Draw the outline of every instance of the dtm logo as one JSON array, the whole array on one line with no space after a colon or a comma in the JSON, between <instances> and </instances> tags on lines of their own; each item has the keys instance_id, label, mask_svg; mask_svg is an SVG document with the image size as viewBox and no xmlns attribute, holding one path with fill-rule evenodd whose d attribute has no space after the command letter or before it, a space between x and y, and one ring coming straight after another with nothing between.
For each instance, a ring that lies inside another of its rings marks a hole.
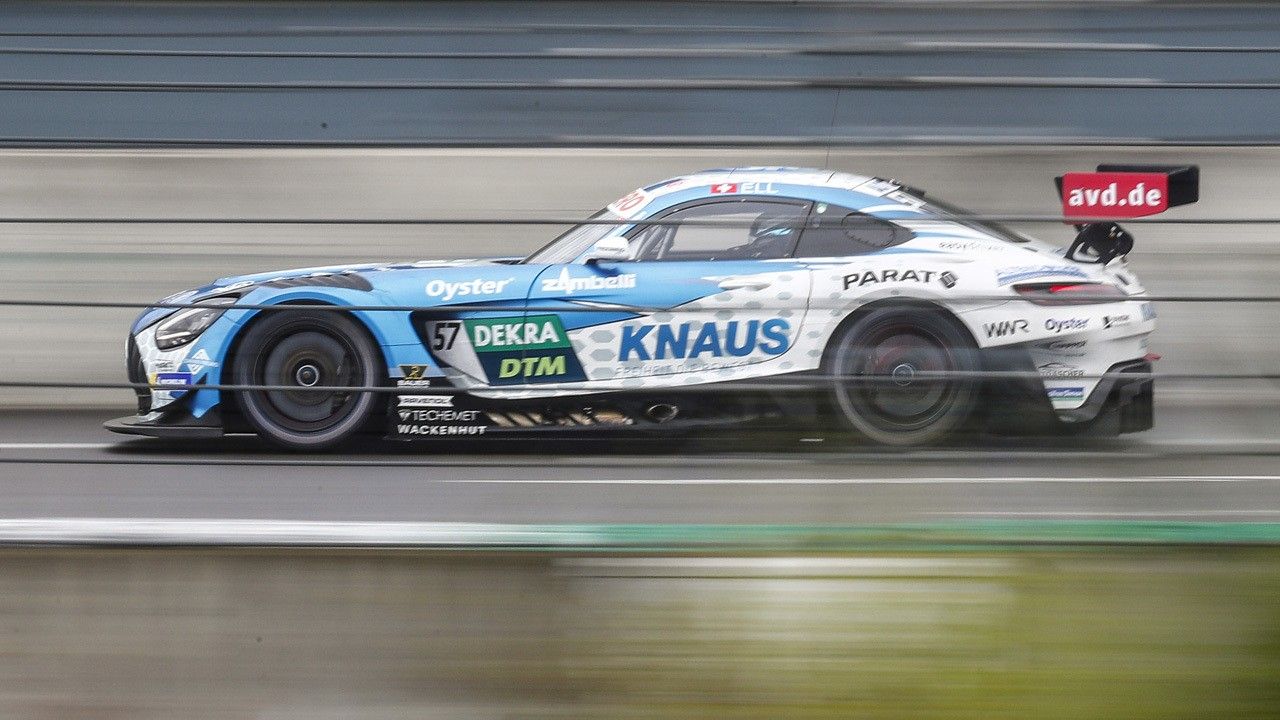
<instances>
[{"instance_id":1,"label":"dtm logo","mask_svg":"<svg viewBox=\"0 0 1280 720\"><path fill-rule=\"evenodd\" d=\"M911 282L923 284L930 283L936 275L938 282L948 289L956 286L957 278L951 271L940 272L935 271L910 269L906 270L890 269L878 270L872 270L843 276L843 286L846 290L852 287L860 287L870 284L876 284L894 282Z\"/></svg>"},{"instance_id":2,"label":"dtm logo","mask_svg":"<svg viewBox=\"0 0 1280 720\"><path fill-rule=\"evenodd\" d=\"M1027 320L1023 319L990 322L983 325L987 337L1003 337L1013 335L1020 333L1029 333L1029 324Z\"/></svg>"},{"instance_id":3,"label":"dtm logo","mask_svg":"<svg viewBox=\"0 0 1280 720\"><path fill-rule=\"evenodd\" d=\"M426 294L431 297L439 297L446 302L456 297L465 297L473 295L492 295L502 293L509 284L515 281L513 277L499 280L487 280L479 279L457 282L450 282L442 280L433 280L427 283L425 287Z\"/></svg>"},{"instance_id":4,"label":"dtm logo","mask_svg":"<svg viewBox=\"0 0 1280 720\"><path fill-rule=\"evenodd\" d=\"M596 275L584 277L574 277L570 275L569 270L565 267L557 277L543 279L541 285L542 292L559 293L570 295L578 291L631 289L636 287L636 276L632 274L622 274L611 276L604 276Z\"/></svg>"},{"instance_id":5,"label":"dtm logo","mask_svg":"<svg viewBox=\"0 0 1280 720\"><path fill-rule=\"evenodd\" d=\"M1061 319L1051 319L1046 320L1044 324L1045 329L1054 333L1059 333L1077 330L1082 330L1086 328L1088 324L1088 319L1077 318Z\"/></svg>"},{"instance_id":6,"label":"dtm logo","mask_svg":"<svg viewBox=\"0 0 1280 720\"><path fill-rule=\"evenodd\" d=\"M703 323L694 336L692 329L694 323L650 325L623 325L619 353L619 361L637 360L692 359L702 356L719 357L744 357L758 351L768 355L780 355L788 349L790 324L785 320L776 318L764 321L752 320L744 322L730 321L722 326L718 323Z\"/></svg>"},{"instance_id":7,"label":"dtm logo","mask_svg":"<svg viewBox=\"0 0 1280 720\"><path fill-rule=\"evenodd\" d=\"M551 357L503 358L500 363L499 379L524 378L560 377L569 374L565 355L561 354Z\"/></svg>"}]
</instances>

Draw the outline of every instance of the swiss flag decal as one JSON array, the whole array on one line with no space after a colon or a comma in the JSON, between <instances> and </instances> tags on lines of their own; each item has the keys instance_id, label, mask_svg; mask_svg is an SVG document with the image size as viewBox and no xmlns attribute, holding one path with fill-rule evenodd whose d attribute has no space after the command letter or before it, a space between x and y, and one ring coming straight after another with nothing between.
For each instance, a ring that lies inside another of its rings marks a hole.
<instances>
[{"instance_id":1,"label":"swiss flag decal","mask_svg":"<svg viewBox=\"0 0 1280 720\"><path fill-rule=\"evenodd\" d=\"M710 192L713 194L729 194L738 192L739 186L737 183L718 183L710 186Z\"/></svg>"}]
</instances>

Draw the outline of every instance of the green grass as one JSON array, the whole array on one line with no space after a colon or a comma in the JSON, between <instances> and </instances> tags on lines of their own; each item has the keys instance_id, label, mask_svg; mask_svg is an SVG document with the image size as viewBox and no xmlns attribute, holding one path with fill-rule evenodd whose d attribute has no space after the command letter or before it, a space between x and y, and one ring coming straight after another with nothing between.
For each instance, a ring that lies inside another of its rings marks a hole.
<instances>
[{"instance_id":1,"label":"green grass","mask_svg":"<svg viewBox=\"0 0 1280 720\"><path fill-rule=\"evenodd\" d=\"M1111 547L1002 554L919 554L908 557L995 563L994 569L970 576L894 577L616 579L585 587L579 601L591 629L567 653L581 682L601 704L592 710L612 717L783 718L1059 718L1066 720L1129 718L1280 718L1280 549L1188 549Z\"/></svg>"}]
</instances>

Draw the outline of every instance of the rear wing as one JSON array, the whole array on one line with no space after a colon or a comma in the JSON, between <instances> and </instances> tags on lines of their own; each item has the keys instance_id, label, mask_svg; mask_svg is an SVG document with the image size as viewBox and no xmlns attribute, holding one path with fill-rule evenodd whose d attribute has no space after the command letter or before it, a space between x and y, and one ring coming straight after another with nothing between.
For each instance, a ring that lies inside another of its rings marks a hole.
<instances>
[{"instance_id":1,"label":"rear wing","mask_svg":"<svg viewBox=\"0 0 1280 720\"><path fill-rule=\"evenodd\" d=\"M1174 166L1160 165L1099 164L1094 172L1067 173L1055 179L1065 219L1078 218L1083 222L1075 224L1077 236L1064 254L1069 259L1079 262L1106 264L1129 253L1135 244L1133 236L1110 219L1136 218L1158 214L1169 208L1198 202L1199 196L1199 168L1195 165Z\"/></svg>"},{"instance_id":2,"label":"rear wing","mask_svg":"<svg viewBox=\"0 0 1280 720\"><path fill-rule=\"evenodd\" d=\"M1199 198L1199 168L1195 165L1163 165L1099 164L1094 172L1069 172L1055 179L1065 218L1134 218L1154 215L1173 207L1195 203Z\"/></svg>"}]
</instances>

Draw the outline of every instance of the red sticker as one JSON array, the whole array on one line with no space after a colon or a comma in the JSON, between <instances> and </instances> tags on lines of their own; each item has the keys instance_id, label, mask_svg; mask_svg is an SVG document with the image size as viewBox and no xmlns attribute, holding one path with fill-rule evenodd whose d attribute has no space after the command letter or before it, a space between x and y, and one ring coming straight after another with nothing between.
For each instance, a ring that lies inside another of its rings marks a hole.
<instances>
[{"instance_id":1,"label":"red sticker","mask_svg":"<svg viewBox=\"0 0 1280 720\"><path fill-rule=\"evenodd\" d=\"M1065 217L1114 218L1133 218L1156 214L1168 209L1168 176L1162 173L1106 172L1084 173L1065 173L1062 180L1062 210Z\"/></svg>"},{"instance_id":2,"label":"red sticker","mask_svg":"<svg viewBox=\"0 0 1280 720\"><path fill-rule=\"evenodd\" d=\"M713 194L726 194L737 193L739 187L737 183L721 183L710 186L710 192Z\"/></svg>"},{"instance_id":3,"label":"red sticker","mask_svg":"<svg viewBox=\"0 0 1280 720\"><path fill-rule=\"evenodd\" d=\"M619 215L625 217L629 217L629 213L644 204L648 198L647 194L642 190L637 190L620 199L610 206L613 211Z\"/></svg>"}]
</instances>

